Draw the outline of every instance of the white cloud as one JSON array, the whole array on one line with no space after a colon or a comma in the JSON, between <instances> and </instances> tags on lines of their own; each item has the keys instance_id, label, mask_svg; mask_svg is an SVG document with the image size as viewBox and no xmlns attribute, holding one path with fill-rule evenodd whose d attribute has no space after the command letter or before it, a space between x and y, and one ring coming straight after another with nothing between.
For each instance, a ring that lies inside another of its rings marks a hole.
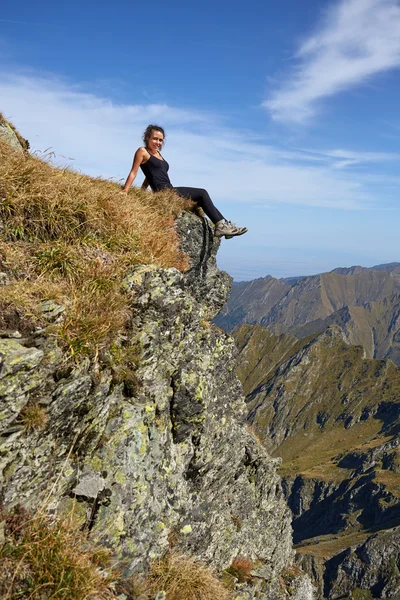
<instances>
[{"instance_id":1,"label":"white cloud","mask_svg":"<svg viewBox=\"0 0 400 600\"><path fill-rule=\"evenodd\" d=\"M400 66L400 7L397 0L339 0L327 13L319 31L304 42L296 55L297 65L291 76L286 78L277 90L273 91L263 104L275 120L300 123L306 121L314 115L321 100L362 83L375 75Z\"/></svg>"},{"instance_id":2,"label":"white cloud","mask_svg":"<svg viewBox=\"0 0 400 600\"><path fill-rule=\"evenodd\" d=\"M400 153L380 152L365 152L342 149L328 150L325 151L308 149L304 150L310 161L313 157L316 160L324 161L336 169L359 165L365 165L375 163L379 164L386 163L386 164L400 161Z\"/></svg>"},{"instance_id":3,"label":"white cloud","mask_svg":"<svg viewBox=\"0 0 400 600\"><path fill-rule=\"evenodd\" d=\"M282 148L263 144L252 135L230 129L223 125L217 115L176 108L165 105L137 105L117 104L105 98L83 92L78 88L58 79L0 73L0 110L15 123L34 148L44 149L51 148L56 154L60 163L70 163L65 157L73 157L72 166L91 175L124 180L129 170L135 149L140 145L142 132L149 122L159 121L168 130L165 155L171 166L170 173L173 184L208 188L217 205L232 206L232 201L242 206L291 204L301 206L312 206L357 209L374 205L377 201L361 177L335 168L339 164L382 160L391 156L378 153L357 153L339 150L325 152Z\"/></svg>"}]
</instances>

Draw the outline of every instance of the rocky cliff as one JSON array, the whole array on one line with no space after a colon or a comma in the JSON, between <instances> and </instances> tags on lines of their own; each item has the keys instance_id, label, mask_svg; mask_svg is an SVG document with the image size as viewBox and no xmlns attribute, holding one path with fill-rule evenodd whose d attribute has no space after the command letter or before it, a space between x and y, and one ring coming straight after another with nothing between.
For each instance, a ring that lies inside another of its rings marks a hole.
<instances>
[{"instance_id":1,"label":"rocky cliff","mask_svg":"<svg viewBox=\"0 0 400 600\"><path fill-rule=\"evenodd\" d=\"M241 387L236 375L236 353L233 340L209 323L226 301L231 287L231 277L217 269L215 260L218 244L206 219L184 212L176 223L183 251L189 255L189 267L184 274L175 268L136 265L120 284L129 299L131 317L123 334L96 355L74 362L64 354L54 333L65 318L64 307L52 301L43 305L48 325L0 332L0 443L1 501L8 509L19 504L31 509L44 508L51 513L75 513L91 538L110 548L125 573L144 573L150 560L173 548L196 557L219 571L230 566L235 557L245 557L253 563L253 585L244 584L240 598L278 599L292 597L301 600L312 599L311 586L305 577L292 577L288 586L281 574L293 561L290 515L276 470L281 461L270 457L244 425L246 410ZM118 366L122 355L124 368Z\"/></svg>"}]
</instances>

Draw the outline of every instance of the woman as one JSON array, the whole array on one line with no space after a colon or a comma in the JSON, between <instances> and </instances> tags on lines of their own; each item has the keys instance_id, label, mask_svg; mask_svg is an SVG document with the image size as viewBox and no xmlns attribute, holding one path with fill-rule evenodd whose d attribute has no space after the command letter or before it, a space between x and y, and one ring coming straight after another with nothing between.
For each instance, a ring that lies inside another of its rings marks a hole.
<instances>
[{"instance_id":1,"label":"woman","mask_svg":"<svg viewBox=\"0 0 400 600\"><path fill-rule=\"evenodd\" d=\"M140 167L146 177L141 187L146 190L149 184L154 193L166 189L173 189L173 187L168 176L169 165L163 158L160 152L165 138L165 133L162 127L155 125L149 125L146 129L144 133L143 139L145 146L138 148L135 154L132 167L123 188L123 192L127 193L135 178ZM198 204L209 218L215 225L214 235L218 237L225 236L226 239L241 235L247 232L247 228L243 227L237 227L234 223L226 221L223 216L214 205L207 191L201 188L181 187L175 188L175 191L179 196L190 199Z\"/></svg>"}]
</instances>

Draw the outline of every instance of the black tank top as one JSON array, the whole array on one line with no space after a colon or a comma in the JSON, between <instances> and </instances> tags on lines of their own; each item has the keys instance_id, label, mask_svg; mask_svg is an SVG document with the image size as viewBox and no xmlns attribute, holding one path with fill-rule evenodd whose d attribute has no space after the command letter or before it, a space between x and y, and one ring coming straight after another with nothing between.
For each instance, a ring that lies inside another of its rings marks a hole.
<instances>
[{"instance_id":1,"label":"black tank top","mask_svg":"<svg viewBox=\"0 0 400 600\"><path fill-rule=\"evenodd\" d=\"M169 164L164 160L159 159L150 153L150 158L146 162L140 165L141 169L145 176L152 190L156 192L166 189L172 189L173 187L168 176Z\"/></svg>"}]
</instances>

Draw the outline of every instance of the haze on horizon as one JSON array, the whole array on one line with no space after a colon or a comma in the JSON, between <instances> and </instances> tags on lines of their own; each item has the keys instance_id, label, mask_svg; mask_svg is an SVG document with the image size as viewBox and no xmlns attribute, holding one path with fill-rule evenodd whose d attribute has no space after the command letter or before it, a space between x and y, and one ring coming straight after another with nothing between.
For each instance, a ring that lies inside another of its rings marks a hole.
<instances>
[{"instance_id":1,"label":"haze on horizon","mask_svg":"<svg viewBox=\"0 0 400 600\"><path fill-rule=\"evenodd\" d=\"M17 6L7 2L0 19L0 110L17 126L36 151L52 150L58 162L95 176L124 180L146 124L153 121L167 128L167 139L164 154L171 166L170 174L173 184L205 187L226 217L248 227L250 232L240 239L224 240L218 256L219 266L241 281L268 275L282 277L315 274L341 266L369 266L399 260L398 223L399 218L400 106L400 6L398 0L330 0L322 5L316 0L302 5L291 0L273 6L253 0L243 6L224 1L193 6L174 0L169 3L153 0L152 9L119 0L111 6L103 1L58 5L45 0L36 6L23 0Z\"/></svg>"}]
</instances>

